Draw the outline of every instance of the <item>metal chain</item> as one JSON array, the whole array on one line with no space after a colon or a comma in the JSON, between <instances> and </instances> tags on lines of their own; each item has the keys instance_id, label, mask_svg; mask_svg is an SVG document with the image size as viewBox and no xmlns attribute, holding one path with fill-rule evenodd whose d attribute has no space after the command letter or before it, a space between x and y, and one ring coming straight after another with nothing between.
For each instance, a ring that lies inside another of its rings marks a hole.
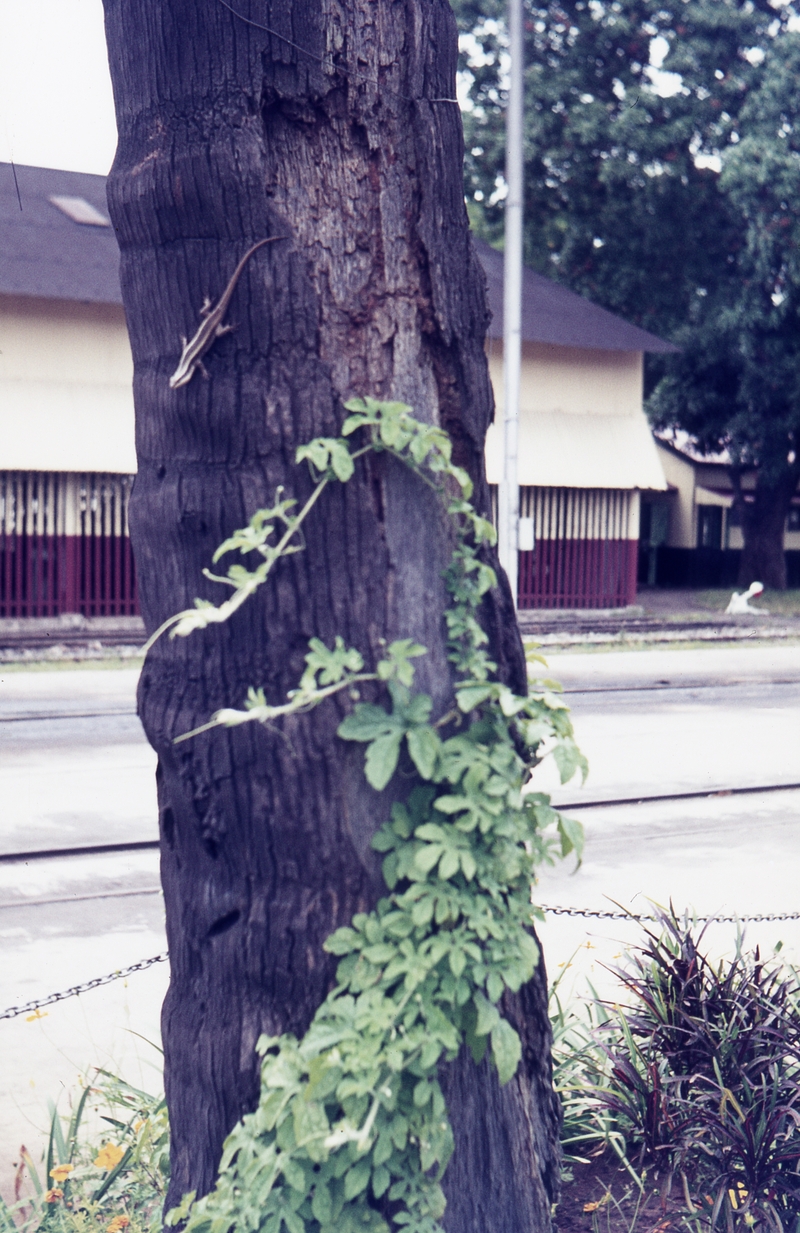
<instances>
[{"instance_id":1,"label":"metal chain","mask_svg":"<svg viewBox=\"0 0 800 1233\"><path fill-rule=\"evenodd\" d=\"M127 967L20 1006L10 1007L0 1013L0 1021L26 1014L35 1016L39 1009L124 978L136 972L145 970L154 965L169 960L167 951ZM583 909L541 904L537 905L546 913L556 916L570 916L588 919L651 922L657 923L660 918L655 915L618 911ZM744 923L776 922L800 920L800 912L790 913L775 913L735 916L719 915L693 917L697 922Z\"/></svg>"},{"instance_id":2,"label":"metal chain","mask_svg":"<svg viewBox=\"0 0 800 1233\"><path fill-rule=\"evenodd\" d=\"M558 916L569 916L596 919L645 921L658 922L661 918L651 914L639 914L631 912L571 908L539 904L540 910ZM776 913L734 916L717 914L707 916L692 916L698 922L745 923L772 922L800 920L800 912L793 913Z\"/></svg>"},{"instance_id":3,"label":"metal chain","mask_svg":"<svg viewBox=\"0 0 800 1233\"><path fill-rule=\"evenodd\" d=\"M106 975L92 979L79 985L74 986L20 1006L11 1007L0 1013L0 1020L9 1019L25 1014L31 1014L37 1017L36 1012L41 1008L86 992L93 989L126 977L136 972L145 970L154 965L168 960L168 951L157 955Z\"/></svg>"}]
</instances>

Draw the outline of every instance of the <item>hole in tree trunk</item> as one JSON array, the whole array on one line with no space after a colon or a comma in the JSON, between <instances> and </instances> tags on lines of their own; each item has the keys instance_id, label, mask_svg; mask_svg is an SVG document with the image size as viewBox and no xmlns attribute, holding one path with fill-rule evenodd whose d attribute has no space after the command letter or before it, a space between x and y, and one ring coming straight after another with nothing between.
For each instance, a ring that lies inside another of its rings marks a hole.
<instances>
[{"instance_id":1,"label":"hole in tree trunk","mask_svg":"<svg viewBox=\"0 0 800 1233\"><path fill-rule=\"evenodd\" d=\"M230 912L216 921L208 931L207 938L217 937L231 928L239 921L241 912L237 909Z\"/></svg>"},{"instance_id":2,"label":"hole in tree trunk","mask_svg":"<svg viewBox=\"0 0 800 1233\"><path fill-rule=\"evenodd\" d=\"M161 825L163 837L170 848L174 847L174 843L175 821L173 811L167 806L162 813Z\"/></svg>"}]
</instances>

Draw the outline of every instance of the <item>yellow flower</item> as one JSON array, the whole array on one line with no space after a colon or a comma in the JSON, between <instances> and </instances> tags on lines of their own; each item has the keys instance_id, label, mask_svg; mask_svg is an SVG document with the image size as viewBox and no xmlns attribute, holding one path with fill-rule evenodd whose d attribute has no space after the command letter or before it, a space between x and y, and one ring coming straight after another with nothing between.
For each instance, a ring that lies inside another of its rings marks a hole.
<instances>
[{"instance_id":1,"label":"yellow flower","mask_svg":"<svg viewBox=\"0 0 800 1233\"><path fill-rule=\"evenodd\" d=\"M31 1022L42 1018L47 1017L48 1012L41 1013L41 1009L37 1008L34 1013L26 1017L26 1022Z\"/></svg>"},{"instance_id":2,"label":"yellow flower","mask_svg":"<svg viewBox=\"0 0 800 1233\"><path fill-rule=\"evenodd\" d=\"M583 1205L583 1213L589 1213L594 1212L610 1203L610 1194L606 1193L599 1201L587 1203Z\"/></svg>"},{"instance_id":3,"label":"yellow flower","mask_svg":"<svg viewBox=\"0 0 800 1233\"><path fill-rule=\"evenodd\" d=\"M124 1154L124 1149L116 1144L108 1143L102 1147L94 1161L94 1165L99 1168L106 1170L111 1170L119 1163Z\"/></svg>"},{"instance_id":4,"label":"yellow flower","mask_svg":"<svg viewBox=\"0 0 800 1233\"><path fill-rule=\"evenodd\" d=\"M147 1119L140 1119L135 1123L133 1127L134 1133L138 1134L145 1126L147 1123Z\"/></svg>"},{"instance_id":5,"label":"yellow flower","mask_svg":"<svg viewBox=\"0 0 800 1233\"><path fill-rule=\"evenodd\" d=\"M107 1233L120 1233L120 1231L130 1224L130 1218L126 1215L122 1214L113 1218L107 1227Z\"/></svg>"},{"instance_id":6,"label":"yellow flower","mask_svg":"<svg viewBox=\"0 0 800 1233\"><path fill-rule=\"evenodd\" d=\"M50 1176L57 1182L62 1182L66 1180L74 1168L74 1165L68 1163L57 1165L50 1170Z\"/></svg>"},{"instance_id":7,"label":"yellow flower","mask_svg":"<svg viewBox=\"0 0 800 1233\"><path fill-rule=\"evenodd\" d=\"M55 1203L63 1197L63 1191L59 1188L51 1188L46 1193L44 1197L44 1202L52 1204Z\"/></svg>"}]
</instances>

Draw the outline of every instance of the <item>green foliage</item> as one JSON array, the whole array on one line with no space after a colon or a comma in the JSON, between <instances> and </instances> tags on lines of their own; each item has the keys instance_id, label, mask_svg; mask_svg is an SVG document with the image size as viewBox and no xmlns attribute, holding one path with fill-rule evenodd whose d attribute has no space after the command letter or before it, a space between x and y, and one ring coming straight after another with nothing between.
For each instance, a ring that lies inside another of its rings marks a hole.
<instances>
[{"instance_id":1,"label":"green foliage","mask_svg":"<svg viewBox=\"0 0 800 1233\"><path fill-rule=\"evenodd\" d=\"M658 0L526 0L526 259L530 264L637 324L680 345L681 355L647 358L649 409L656 427L685 430L705 449L727 448L735 466L759 470L755 510L741 501L745 542L762 554L745 567L770 585L784 586L761 539L766 539L780 559L784 516L800 475L800 232L795 205L800 191L800 35L792 27L799 5L768 0L689 0L667 5ZM456 0L472 109L465 114L466 190L474 227L487 239L502 242L504 146L503 27L505 6L497 0ZM674 75L660 94L649 67L656 38L666 50L660 72Z\"/></svg>"},{"instance_id":2,"label":"green foliage","mask_svg":"<svg viewBox=\"0 0 800 1233\"><path fill-rule=\"evenodd\" d=\"M739 139L725 153L719 187L739 219L737 250L676 337L684 349L651 399L652 417L662 426L678 426L690 432L706 449L726 448L737 468L758 468L760 489L773 492L783 507L777 520L779 533L800 473L800 228L794 206L800 192L800 34L790 32L769 44L758 77L739 112ZM751 511L743 504L744 532L748 536Z\"/></svg>"},{"instance_id":3,"label":"green foliage","mask_svg":"<svg viewBox=\"0 0 800 1233\"><path fill-rule=\"evenodd\" d=\"M765 0L699 0L667 6L655 0L586 3L582 0L526 0L526 61L525 156L526 257L529 263L646 328L668 333L686 322L698 288L713 286L738 244L737 222L719 188L719 173L706 161L737 143L740 113L761 70L746 53L783 37L795 5L776 7ZM462 69L469 84L470 109L464 115L466 143L465 191L481 235L499 242L502 238L503 198L496 187L504 172L504 81L505 5L498 0L456 0L454 6L462 33ZM668 45L662 70L681 75L669 97L658 94L649 72L652 41L658 37Z\"/></svg>"},{"instance_id":4,"label":"green foliage","mask_svg":"<svg viewBox=\"0 0 800 1233\"><path fill-rule=\"evenodd\" d=\"M660 910L661 933L645 930L645 941L618 973L631 999L594 1033L605 1060L598 1063L594 1096L640 1156L682 1173L687 1204L696 1221L710 1227L765 1226L779 1233L800 1219L800 990L794 973L742 949L740 937L733 960L714 964L699 950L703 934L690 919Z\"/></svg>"},{"instance_id":5,"label":"green foliage","mask_svg":"<svg viewBox=\"0 0 800 1233\"><path fill-rule=\"evenodd\" d=\"M30 1177L34 1195L7 1206L0 1198L0 1232L45 1233L88 1233L101 1227L116 1233L156 1233L161 1227L161 1212L169 1176L169 1132L165 1101L138 1090L107 1072L99 1071L95 1083L83 1087L70 1114L62 1117L51 1103L51 1125L42 1176L27 1152L22 1161ZM103 1133L90 1129L89 1114L104 1124Z\"/></svg>"},{"instance_id":6,"label":"green foliage","mask_svg":"<svg viewBox=\"0 0 800 1233\"><path fill-rule=\"evenodd\" d=\"M482 598L497 580L481 551L495 540L494 528L470 505L470 477L451 462L450 440L440 429L418 422L405 404L353 399L339 439L315 441L297 451L326 482L350 477L342 453L356 432L369 442L350 458L370 450L391 452L437 490L454 527L455 549L445 578L452 601L446 612L449 657L455 677L453 707L434 721L430 697L413 691L414 660L426 650L408 639L391 644L372 672L365 672L361 654L338 639L332 650L312 639L301 684L281 706L270 707L261 691L251 690L244 709L219 711L205 727L264 721L315 705L366 680L387 685L388 707L360 701L338 727L340 738L365 744L365 775L375 790L383 789L400 766L414 784L373 836L389 893L368 913L360 913L324 944L339 960L335 985L302 1038L261 1038L258 1047L263 1059L260 1105L233 1130L225 1144L216 1190L196 1202L190 1194L167 1220L195 1232L325 1233L388 1229L387 1218L410 1233L436 1233L445 1206L440 1180L454 1146L437 1072L440 1061L453 1059L466 1041L477 1063L489 1048L501 1083L512 1081L521 1059L521 1041L502 1011L502 996L530 981L540 958L532 926L531 888L538 866L556 853L581 855L581 828L553 810L546 796L524 791L531 768L552 751L564 781L587 766L575 744L567 709L550 683L521 698L497 680L478 615ZM233 547L249 544L247 529L226 542ZM258 537L273 514L250 521ZM296 529L306 509L289 525Z\"/></svg>"},{"instance_id":7,"label":"green foliage","mask_svg":"<svg viewBox=\"0 0 800 1233\"><path fill-rule=\"evenodd\" d=\"M597 1040L597 1026L607 1018L595 994L587 999L577 999L565 1004L560 994L561 974L550 987L549 1009L553 1043L552 1051L553 1085L560 1098L562 1113L561 1143L565 1180L569 1180L571 1166L577 1163L586 1164L605 1149L611 1149L623 1162L627 1163L627 1144L616 1115L599 1096L607 1085L605 1075L605 1058ZM564 972L571 966L571 962L565 965Z\"/></svg>"}]
</instances>

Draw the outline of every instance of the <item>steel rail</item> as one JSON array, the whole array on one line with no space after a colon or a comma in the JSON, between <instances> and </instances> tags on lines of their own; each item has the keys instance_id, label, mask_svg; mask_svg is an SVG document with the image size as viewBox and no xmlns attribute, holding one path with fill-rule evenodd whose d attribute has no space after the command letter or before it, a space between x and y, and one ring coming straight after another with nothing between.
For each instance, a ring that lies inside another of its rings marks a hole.
<instances>
[{"instance_id":1,"label":"steel rail","mask_svg":"<svg viewBox=\"0 0 800 1233\"><path fill-rule=\"evenodd\" d=\"M800 677L764 680L758 679L741 679L697 682L659 681L648 684L571 685L563 687L563 695L581 695L660 692L671 691L726 689L730 688L800 686ZM136 716L136 709L125 708L94 711L68 712L55 711L41 712L18 712L0 716L0 724L39 721L55 721L77 719L100 719L111 717ZM537 682L531 678L530 684L535 689Z\"/></svg>"},{"instance_id":2,"label":"steel rail","mask_svg":"<svg viewBox=\"0 0 800 1233\"><path fill-rule=\"evenodd\" d=\"M783 784L761 785L708 789L682 792L635 796L634 797L560 803L553 802L553 808L559 811L576 810L609 806L628 806L670 801L717 798L744 795L753 795L786 791L800 791L800 783Z\"/></svg>"},{"instance_id":3,"label":"steel rail","mask_svg":"<svg viewBox=\"0 0 800 1233\"><path fill-rule=\"evenodd\" d=\"M35 899L22 899L11 901L0 901L0 910L55 905L61 905L98 900L139 897L153 895L162 893L162 887L145 887L136 889L110 890L47 898Z\"/></svg>"},{"instance_id":4,"label":"steel rail","mask_svg":"<svg viewBox=\"0 0 800 1233\"><path fill-rule=\"evenodd\" d=\"M765 794L785 791L790 792L800 790L800 782L794 783L715 788L690 791L593 800L579 800L553 804L554 808L562 812L594 808L640 805L670 801L723 798L732 796ZM160 849L160 840L149 840L79 846L68 848L56 848L0 853L0 864L21 863L45 859L59 859Z\"/></svg>"},{"instance_id":5,"label":"steel rail","mask_svg":"<svg viewBox=\"0 0 800 1233\"><path fill-rule=\"evenodd\" d=\"M149 840L79 846L68 848L39 849L19 852L0 853L0 864L16 863L47 859L107 854L111 853L130 852L159 849L160 840Z\"/></svg>"},{"instance_id":6,"label":"steel rail","mask_svg":"<svg viewBox=\"0 0 800 1233\"><path fill-rule=\"evenodd\" d=\"M54 721L80 719L99 719L111 717L132 716L136 717L137 713L135 709L126 708L109 710L77 712L68 711L64 712L35 712L13 713L6 715L0 714L0 724L28 722L42 720Z\"/></svg>"}]
</instances>

